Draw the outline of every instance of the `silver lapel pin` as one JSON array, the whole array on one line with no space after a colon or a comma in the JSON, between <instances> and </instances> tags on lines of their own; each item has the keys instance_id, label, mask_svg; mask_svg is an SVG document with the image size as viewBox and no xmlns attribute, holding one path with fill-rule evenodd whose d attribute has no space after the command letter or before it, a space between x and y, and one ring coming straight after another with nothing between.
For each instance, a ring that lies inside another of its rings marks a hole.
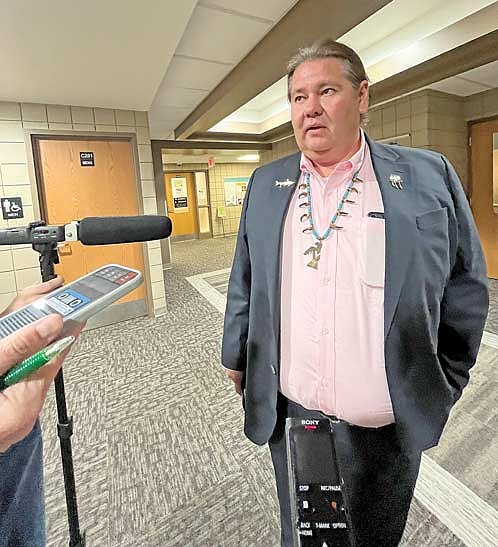
<instances>
[{"instance_id":1,"label":"silver lapel pin","mask_svg":"<svg viewBox=\"0 0 498 547\"><path fill-rule=\"evenodd\" d=\"M401 176L397 174L390 174L389 179L391 186L396 189L403 190L403 180Z\"/></svg>"},{"instance_id":2,"label":"silver lapel pin","mask_svg":"<svg viewBox=\"0 0 498 547\"><path fill-rule=\"evenodd\" d=\"M282 181L276 180L275 182L275 186L280 188L285 187L287 187L295 184L297 182L289 179L287 179Z\"/></svg>"}]
</instances>

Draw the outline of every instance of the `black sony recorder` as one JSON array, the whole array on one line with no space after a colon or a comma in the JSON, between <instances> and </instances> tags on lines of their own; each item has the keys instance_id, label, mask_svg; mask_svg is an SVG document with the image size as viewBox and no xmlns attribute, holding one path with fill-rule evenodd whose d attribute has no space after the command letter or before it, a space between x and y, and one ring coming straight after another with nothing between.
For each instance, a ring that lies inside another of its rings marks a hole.
<instances>
[{"instance_id":1,"label":"black sony recorder","mask_svg":"<svg viewBox=\"0 0 498 547\"><path fill-rule=\"evenodd\" d=\"M351 547L350 529L343 492L343 482L337 464L334 437L334 421L328 418L316 419L288 418L286 422L286 432L290 495L294 534L294 547Z\"/></svg>"}]
</instances>

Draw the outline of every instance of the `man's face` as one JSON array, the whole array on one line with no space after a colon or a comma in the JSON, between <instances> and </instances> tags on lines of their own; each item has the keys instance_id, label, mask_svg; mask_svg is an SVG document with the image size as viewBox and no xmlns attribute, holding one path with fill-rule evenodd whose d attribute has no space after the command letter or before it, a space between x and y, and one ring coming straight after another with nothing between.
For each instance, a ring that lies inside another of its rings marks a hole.
<instances>
[{"instance_id":1,"label":"man's face","mask_svg":"<svg viewBox=\"0 0 498 547\"><path fill-rule=\"evenodd\" d=\"M365 79L360 85L359 89L355 89L350 81L345 77L343 61L335 58L327 58L307 61L298 66L292 77L290 89L291 119L297 143L300 149L313 160L331 156L349 146L359 138L360 114L368 111L368 83Z\"/></svg>"}]
</instances>

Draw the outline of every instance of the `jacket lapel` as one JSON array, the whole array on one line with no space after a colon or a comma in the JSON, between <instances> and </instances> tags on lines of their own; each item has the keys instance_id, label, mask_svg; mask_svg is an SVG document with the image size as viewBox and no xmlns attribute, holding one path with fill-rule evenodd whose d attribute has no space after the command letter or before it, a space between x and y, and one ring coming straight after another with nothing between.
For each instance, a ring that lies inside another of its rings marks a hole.
<instances>
[{"instance_id":1,"label":"jacket lapel","mask_svg":"<svg viewBox=\"0 0 498 547\"><path fill-rule=\"evenodd\" d=\"M298 153L288 157L286 161L282 163L278 171L275 171L275 177L271 184L268 206L272 208L273 223L271 232L269 234L269 259L266 265L267 269L268 277L267 277L271 290L270 294L274 294L271 313L273 317L275 339L279 344L280 336L280 273L282 242L284 228L284 224L287 212L291 199L297 189L301 173L300 168L300 162L301 154ZM286 183L286 181L294 181L295 184ZM278 351L277 356L281 353ZM277 184L283 182L284 184Z\"/></svg>"},{"instance_id":2,"label":"jacket lapel","mask_svg":"<svg viewBox=\"0 0 498 547\"><path fill-rule=\"evenodd\" d=\"M384 207L386 234L385 278L384 301L384 337L387 338L399 300L401 292L412 257L417 230L413 210L415 203L415 194L409 164L399 161L399 156L394 149L374 142L367 137L371 153L372 161L382 196ZM400 179L402 188L397 183Z\"/></svg>"},{"instance_id":3,"label":"jacket lapel","mask_svg":"<svg viewBox=\"0 0 498 547\"><path fill-rule=\"evenodd\" d=\"M280 239L287 210L289 206L292 197L298 186L301 173L300 168L300 160L301 154L299 153L289 157L281 166L279 171L275 173L275 179L272 183L270 193L271 197L270 200L272 208L274 208L274 220L278 235Z\"/></svg>"}]
</instances>

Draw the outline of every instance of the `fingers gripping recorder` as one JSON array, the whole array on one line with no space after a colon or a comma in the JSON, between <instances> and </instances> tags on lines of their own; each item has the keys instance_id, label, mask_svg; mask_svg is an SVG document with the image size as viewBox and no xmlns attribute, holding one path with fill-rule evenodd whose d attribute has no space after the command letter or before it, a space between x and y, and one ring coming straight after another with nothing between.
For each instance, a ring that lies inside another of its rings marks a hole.
<instances>
[{"instance_id":1,"label":"fingers gripping recorder","mask_svg":"<svg viewBox=\"0 0 498 547\"><path fill-rule=\"evenodd\" d=\"M143 280L143 276L139 271L115 264L109 264L86 275L67 285L52 292L24 307L7 315L0 319L0 339L5 337L26 325L52 313L59 314L68 328L74 322L84 322L141 284Z\"/></svg>"}]
</instances>

